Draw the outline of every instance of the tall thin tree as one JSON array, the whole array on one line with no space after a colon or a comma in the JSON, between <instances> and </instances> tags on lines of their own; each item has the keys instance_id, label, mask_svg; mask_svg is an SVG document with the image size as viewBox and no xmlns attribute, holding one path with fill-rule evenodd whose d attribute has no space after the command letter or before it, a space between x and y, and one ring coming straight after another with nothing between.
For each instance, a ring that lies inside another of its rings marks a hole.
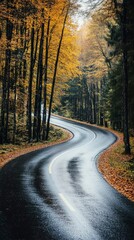
<instances>
[{"instance_id":1,"label":"tall thin tree","mask_svg":"<svg viewBox=\"0 0 134 240\"><path fill-rule=\"evenodd\" d=\"M50 125L50 120L52 108L53 99L55 86L56 79L58 66L59 59L61 47L64 34L64 32L65 28L68 15L69 11L70 4L68 4L67 7L63 23L63 25L62 29L59 43L58 47L57 52L55 63L54 72L52 84L52 88L51 93L49 106L48 115L47 123L46 134L46 140L48 140L49 131Z\"/></svg>"},{"instance_id":2,"label":"tall thin tree","mask_svg":"<svg viewBox=\"0 0 134 240\"><path fill-rule=\"evenodd\" d=\"M125 152L126 154L130 154L131 153L130 146L129 133L128 116L128 60L127 43L127 1L125 0L123 0L123 4L122 21L122 35L123 53L123 116L124 134Z\"/></svg>"}]
</instances>

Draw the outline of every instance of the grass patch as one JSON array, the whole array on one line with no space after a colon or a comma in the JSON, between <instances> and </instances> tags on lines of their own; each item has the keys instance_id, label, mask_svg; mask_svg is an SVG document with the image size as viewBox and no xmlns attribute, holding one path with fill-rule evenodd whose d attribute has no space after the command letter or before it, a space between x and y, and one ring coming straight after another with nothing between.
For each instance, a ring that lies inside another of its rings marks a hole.
<instances>
[{"instance_id":1,"label":"grass patch","mask_svg":"<svg viewBox=\"0 0 134 240\"><path fill-rule=\"evenodd\" d=\"M65 131L63 131L57 127L55 127L51 126L50 129L48 141L50 142L58 140L63 138L64 132Z\"/></svg>"},{"instance_id":2,"label":"grass patch","mask_svg":"<svg viewBox=\"0 0 134 240\"><path fill-rule=\"evenodd\" d=\"M49 137L48 141L32 142L30 143L26 142L24 143L23 141L18 144L14 145L12 144L8 144L0 145L0 167L1 167L9 161L23 154L43 148L66 141L72 137L72 136L69 132L65 130L55 126L51 126L50 129Z\"/></svg>"}]
</instances>

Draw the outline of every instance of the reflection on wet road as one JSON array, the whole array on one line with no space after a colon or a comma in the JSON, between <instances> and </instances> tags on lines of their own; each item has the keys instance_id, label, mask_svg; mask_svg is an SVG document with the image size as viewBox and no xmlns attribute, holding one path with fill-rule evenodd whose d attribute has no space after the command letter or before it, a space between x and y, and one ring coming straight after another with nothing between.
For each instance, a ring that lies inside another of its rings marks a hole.
<instances>
[{"instance_id":1,"label":"reflection on wet road","mask_svg":"<svg viewBox=\"0 0 134 240\"><path fill-rule=\"evenodd\" d=\"M19 157L12 161L2 168L0 177L1 183L1 215L0 232L1 240L52 240L118 240L130 240L134 239L134 204L125 198L112 188L102 177L99 173L96 167L97 163L96 159L98 154L110 145L116 140L114 135L106 131L98 129L92 126L88 126L53 117L51 121L55 124L68 129L74 134L74 138L67 142L41 150L36 151Z\"/></svg>"}]
</instances>

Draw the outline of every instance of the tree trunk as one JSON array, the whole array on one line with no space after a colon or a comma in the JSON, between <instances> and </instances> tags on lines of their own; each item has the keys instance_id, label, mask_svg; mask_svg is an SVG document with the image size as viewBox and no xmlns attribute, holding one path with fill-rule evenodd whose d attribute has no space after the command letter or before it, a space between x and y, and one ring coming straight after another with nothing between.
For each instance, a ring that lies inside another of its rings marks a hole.
<instances>
[{"instance_id":1,"label":"tree trunk","mask_svg":"<svg viewBox=\"0 0 134 240\"><path fill-rule=\"evenodd\" d=\"M31 32L31 47L30 62L30 76L29 80L28 95L28 134L29 142L31 141L32 135L32 90L33 74L33 64L34 58L33 60L34 48L34 24L33 24Z\"/></svg>"},{"instance_id":2,"label":"tree trunk","mask_svg":"<svg viewBox=\"0 0 134 240\"><path fill-rule=\"evenodd\" d=\"M15 144L16 138L16 108L17 94L17 88L16 84L17 86L16 82L17 83L18 69L18 64L16 60L15 65L15 70L14 85L14 116L13 131L13 144Z\"/></svg>"},{"instance_id":3,"label":"tree trunk","mask_svg":"<svg viewBox=\"0 0 134 240\"><path fill-rule=\"evenodd\" d=\"M43 125L42 123L43 127L43 132L42 139L45 140L46 134L46 111L47 107L46 105L47 89L47 77L48 61L48 56L49 40L50 24L50 17L48 18L47 31L46 42L46 46L45 61L45 69L44 84L44 96L43 111Z\"/></svg>"},{"instance_id":4,"label":"tree trunk","mask_svg":"<svg viewBox=\"0 0 134 240\"><path fill-rule=\"evenodd\" d=\"M129 134L128 119L128 64L127 47L127 31L126 27L127 21L127 1L125 0L123 0L123 10L122 27L122 34L123 52L123 104L124 102L123 107L124 124L124 134L125 152L126 154L130 154L131 153L130 148Z\"/></svg>"},{"instance_id":5,"label":"tree trunk","mask_svg":"<svg viewBox=\"0 0 134 240\"><path fill-rule=\"evenodd\" d=\"M43 69L43 50L44 34L44 23L42 23L41 32L40 43L39 47L38 62L37 71L36 86L35 101L34 112L34 116L33 133L33 138L37 140L38 141L40 137L41 125L41 108L42 92L42 85Z\"/></svg>"},{"instance_id":6,"label":"tree trunk","mask_svg":"<svg viewBox=\"0 0 134 240\"><path fill-rule=\"evenodd\" d=\"M7 48L5 54L5 62L4 77L2 83L2 89L3 87L2 94L2 98L1 115L1 143L5 143L7 142L8 132L8 127L9 109L9 102L10 84L10 70L11 52L11 47L10 45L12 37L13 25L7 18L6 23L6 30ZM7 7L8 9L8 5L7 3Z\"/></svg>"},{"instance_id":7,"label":"tree trunk","mask_svg":"<svg viewBox=\"0 0 134 240\"><path fill-rule=\"evenodd\" d=\"M39 78L39 91L38 106L38 125L37 129L38 135L37 133L38 137L38 140L41 139L41 113L42 97L42 88L43 72L43 57L44 41L44 23L42 23L41 30L41 38L40 45L39 60L39 73L40 71Z\"/></svg>"},{"instance_id":8,"label":"tree trunk","mask_svg":"<svg viewBox=\"0 0 134 240\"><path fill-rule=\"evenodd\" d=\"M47 126L46 133L46 140L48 140L49 131L50 123L50 119L52 107L53 98L55 85L56 78L58 65L60 52L62 42L65 28L67 18L69 9L69 7L68 5L64 20L63 25L63 26L60 39L58 48L57 53L55 64L55 66L53 78L52 87L50 100L48 114Z\"/></svg>"}]
</instances>

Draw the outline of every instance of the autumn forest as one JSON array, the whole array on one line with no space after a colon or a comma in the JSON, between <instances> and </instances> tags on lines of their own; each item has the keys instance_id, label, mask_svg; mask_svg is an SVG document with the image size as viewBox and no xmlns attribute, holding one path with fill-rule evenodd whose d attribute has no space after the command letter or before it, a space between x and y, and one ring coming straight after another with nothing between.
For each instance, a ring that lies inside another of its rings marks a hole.
<instances>
[{"instance_id":1,"label":"autumn forest","mask_svg":"<svg viewBox=\"0 0 134 240\"><path fill-rule=\"evenodd\" d=\"M57 114L67 117L107 127L111 127L124 133L125 152L130 154L130 148L129 137L134 135L134 68L134 2L131 0L106 0L97 2L92 0L87 1L88 7L82 14L80 9L80 1L72 0L0 0L0 6L1 10L0 17L0 81L0 144L11 143L16 144L22 141L29 142L47 140L49 135L51 113ZM77 13L85 15L85 24L78 26Z\"/></svg>"}]
</instances>

